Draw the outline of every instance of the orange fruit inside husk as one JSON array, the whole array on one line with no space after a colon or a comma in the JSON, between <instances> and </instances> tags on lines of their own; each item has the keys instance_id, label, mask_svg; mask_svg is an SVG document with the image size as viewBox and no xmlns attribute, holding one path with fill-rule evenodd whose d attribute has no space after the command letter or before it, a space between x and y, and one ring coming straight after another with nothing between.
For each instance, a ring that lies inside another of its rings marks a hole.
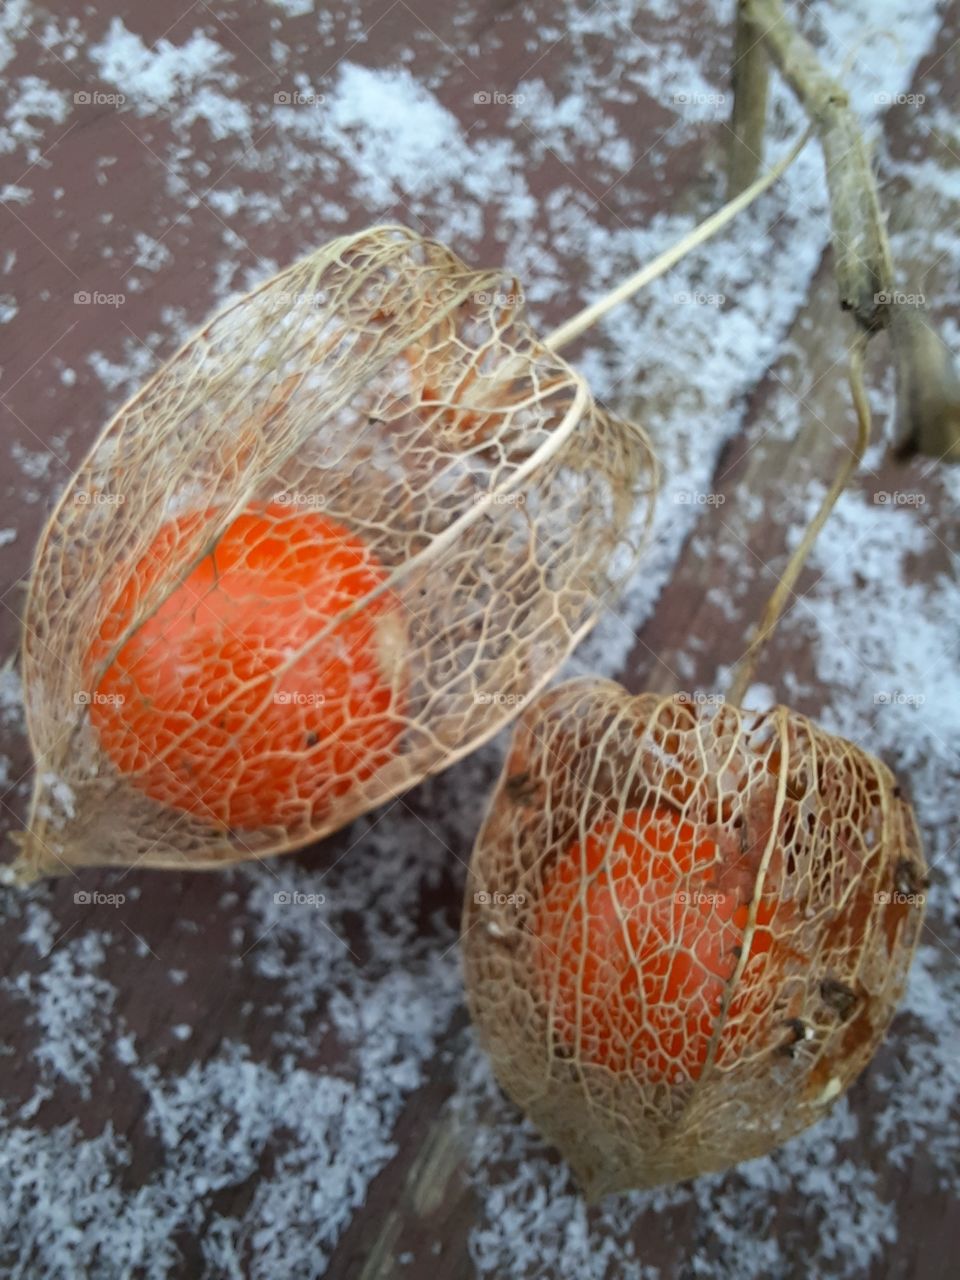
<instances>
[{"instance_id":1,"label":"orange fruit inside husk","mask_svg":"<svg viewBox=\"0 0 960 1280\"><path fill-rule=\"evenodd\" d=\"M546 870L542 894L531 922L542 994L549 1006L553 1038L568 1055L621 1073L629 1071L649 1084L699 1080L722 1012L725 991L736 970L745 944L750 902L742 898L741 876L725 876L713 838L659 802L596 823L583 842L574 843ZM764 964L771 960L778 903L767 894L760 898L745 961ZM734 1049L734 1026L764 1001L753 986L730 998L716 1049L716 1061L723 1063Z\"/></svg>"},{"instance_id":2,"label":"orange fruit inside husk","mask_svg":"<svg viewBox=\"0 0 960 1280\"><path fill-rule=\"evenodd\" d=\"M385 581L386 571L362 539L322 513L275 503L244 509L180 580L172 568L186 541L216 515L211 511L183 515L165 523L110 603L86 659L89 671L101 670L89 708L102 748L118 772L157 802L225 828L288 827L319 820L336 799L379 770L394 754L403 726L403 615L399 599L389 589L365 601ZM169 579L171 586L156 609L135 626L141 602ZM356 613L338 622L338 614L360 602Z\"/></svg>"}]
</instances>

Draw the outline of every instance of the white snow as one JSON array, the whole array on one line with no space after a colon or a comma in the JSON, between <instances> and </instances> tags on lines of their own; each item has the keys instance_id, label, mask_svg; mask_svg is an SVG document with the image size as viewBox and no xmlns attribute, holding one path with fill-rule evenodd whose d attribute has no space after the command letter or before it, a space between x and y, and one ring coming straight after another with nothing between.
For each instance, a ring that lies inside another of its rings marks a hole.
<instances>
[{"instance_id":1,"label":"white snow","mask_svg":"<svg viewBox=\"0 0 960 1280\"><path fill-rule=\"evenodd\" d=\"M106 1037L116 992L112 985L96 974L105 961L104 937L95 932L89 931L67 941L51 953L47 968L37 976L24 972L7 981L17 996L29 1001L32 1011L27 1023L37 1027L39 1034L34 1053L44 1076L58 1078L79 1088L82 1097L90 1098L92 1080L99 1064L101 1049Z\"/></svg>"},{"instance_id":2,"label":"white snow","mask_svg":"<svg viewBox=\"0 0 960 1280\"><path fill-rule=\"evenodd\" d=\"M103 79L110 82L125 94L138 111L147 112L186 96L196 88L198 82L214 74L223 74L231 58L219 43L201 31L196 31L181 45L163 37L149 47L140 36L128 29L121 18L115 16L104 39L89 46L88 54Z\"/></svg>"}]
</instances>

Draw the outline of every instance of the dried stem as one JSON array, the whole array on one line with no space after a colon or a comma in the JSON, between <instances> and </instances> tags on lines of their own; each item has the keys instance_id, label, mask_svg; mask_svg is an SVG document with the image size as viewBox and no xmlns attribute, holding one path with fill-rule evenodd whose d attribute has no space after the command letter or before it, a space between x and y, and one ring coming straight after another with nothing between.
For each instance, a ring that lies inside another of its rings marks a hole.
<instances>
[{"instance_id":1,"label":"dried stem","mask_svg":"<svg viewBox=\"0 0 960 1280\"><path fill-rule=\"evenodd\" d=\"M951 460L960 459L960 384L949 352L932 328L920 307L908 315L895 302L893 261L874 176L858 120L841 85L823 70L813 45L789 23L781 0L739 0L737 43L745 39L748 25L760 33L759 39L805 109L823 147L830 206L835 267L841 308L851 312L861 332L851 352L850 381L858 422L858 438L790 560L732 680L728 699L739 706L752 678L758 656L776 626L815 539L865 451L870 431L870 411L863 383L863 357L868 340L878 330L890 327L897 369L900 453L925 452ZM735 76L735 94L746 98L733 117L757 122L749 98L750 86Z\"/></svg>"},{"instance_id":2,"label":"dried stem","mask_svg":"<svg viewBox=\"0 0 960 1280\"><path fill-rule=\"evenodd\" d=\"M732 135L728 163L728 194L733 198L755 180L762 163L770 68L768 55L763 43L763 32L750 17L744 0L738 0L732 75L734 98L730 127Z\"/></svg>"},{"instance_id":3,"label":"dried stem","mask_svg":"<svg viewBox=\"0 0 960 1280\"><path fill-rule=\"evenodd\" d=\"M852 475L861 463L869 441L871 421L870 408L863 381L863 364L867 335L859 335L850 353L849 378L858 424L856 441L838 470L817 511L789 560L786 568L768 602L746 652L736 667L727 696L727 702L740 706L751 682L759 655L775 629L816 539Z\"/></svg>"},{"instance_id":4,"label":"dried stem","mask_svg":"<svg viewBox=\"0 0 960 1280\"><path fill-rule=\"evenodd\" d=\"M852 311L860 326L871 332L888 325L893 272L890 250L867 149L856 113L851 109L845 88L823 70L813 45L790 24L780 0L743 0L743 13L762 33L763 45L804 108L816 130L823 149L830 202L836 272L842 308Z\"/></svg>"},{"instance_id":5,"label":"dried stem","mask_svg":"<svg viewBox=\"0 0 960 1280\"><path fill-rule=\"evenodd\" d=\"M919 454L941 461L960 462L960 380L952 354L940 335L930 324L923 307L900 307L894 309L891 324L891 333L896 367L897 423L893 455L900 461Z\"/></svg>"},{"instance_id":6,"label":"dried stem","mask_svg":"<svg viewBox=\"0 0 960 1280\"><path fill-rule=\"evenodd\" d=\"M782 176L800 153L811 136L813 130L808 130L786 155L744 191L724 205L675 244L641 268L617 287L563 323L544 338L545 344L555 350L578 337L611 310L668 270L691 251L711 238L732 221Z\"/></svg>"},{"instance_id":7,"label":"dried stem","mask_svg":"<svg viewBox=\"0 0 960 1280\"><path fill-rule=\"evenodd\" d=\"M900 306L894 288L894 265L869 155L856 114L842 85L823 70L813 45L790 23L781 0L739 0L738 25L751 24L761 35L762 45L796 95L817 132L824 154L830 207L835 266L841 308L850 312L867 335L889 327L897 372L898 399L895 435L900 458L917 452L948 461L960 461L960 381L953 358L931 324L924 305ZM749 100L733 112L753 119ZM742 92L735 78L735 96Z\"/></svg>"}]
</instances>

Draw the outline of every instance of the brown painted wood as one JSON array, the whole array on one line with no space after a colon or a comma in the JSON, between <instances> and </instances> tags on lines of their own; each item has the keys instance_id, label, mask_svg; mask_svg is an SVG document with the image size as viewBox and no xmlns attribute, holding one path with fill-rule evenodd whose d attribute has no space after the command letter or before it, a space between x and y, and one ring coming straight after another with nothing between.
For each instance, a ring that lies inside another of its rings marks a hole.
<instances>
[{"instance_id":1,"label":"brown painted wood","mask_svg":"<svg viewBox=\"0 0 960 1280\"><path fill-rule=\"evenodd\" d=\"M128 116L107 109L90 115L53 144L29 177L35 195L27 218L16 204L4 211L3 247L17 250L21 309L16 326L0 328L3 442L56 455L30 501L18 470L2 476L3 519L19 529L16 541L0 548L0 653L14 649L31 547L53 495L117 403L85 362L92 349L118 360L130 335L161 360L177 345L163 319L164 307L182 308L191 323L200 323L216 297L221 221L203 205L177 226L163 159L174 142L164 115ZM735 660L758 613L785 555L785 523L799 478L829 476L839 447L816 419L833 420L846 395L838 369L816 385L796 439L761 438L787 364L781 363L752 394L746 424L720 461L713 485L727 503L706 509L654 614L640 634L621 678L632 689L672 687L681 653L696 663L688 684L709 688L719 664ZM249 961L258 941L244 912L246 886L243 878L134 871L128 881L141 895L127 907L104 974L119 991L116 1009L143 1048L145 1062L171 1074L212 1057L228 1040L246 1045L256 1060L275 1065L283 1055L273 1038L282 1021L275 987ZM460 1009L394 1129L397 1155L385 1165L336 1246L326 1275L351 1279L460 1280L475 1274L467 1243L478 1212L467 1169L467 1140L449 1106L469 1031ZM514 86L530 67L531 17L511 4L450 5L430 0L415 6L368 0L358 8L368 33L361 55L366 66L391 66L412 49L411 71L426 82L437 78L439 98L458 116L476 84ZM910 1227L870 1273L870 1279L947 1276L960 1252L960 1220L921 1151L904 1172L885 1167L876 1145L862 1155ZM284 17L268 5L223 6L226 29L207 6L178 5L182 15L143 0L122 5L124 21L148 42L164 36L180 41L197 26L216 31L242 74L241 98L273 93L279 81L269 68L271 39L307 40L311 29L304 18ZM468 848L445 814L481 810L474 775L459 767L409 796L404 804L425 821L424 844L442 871L421 895L418 936L443 949L456 933ZM108 1054L89 1099L60 1088L30 1122L43 1132L76 1118L85 1137L95 1137L109 1121L130 1143L131 1159L122 1181L130 1189L146 1184L163 1159L162 1146L144 1124L146 1097ZM129 255L105 273L103 253L123 227L149 228L171 248L175 262L118 310L73 308L70 299L79 288L111 291L134 265ZM664 180L641 167L628 180L646 215L702 195L705 164L723 148L719 128L671 151ZM665 1278L693 1277L698 1228L696 1209L689 1202L660 1215L650 1209L634 1225L638 1256ZM313 181L285 223L260 224L246 208L230 222L246 246L237 267L291 260L302 247L304 218L317 217L313 200L343 198L334 179L325 188ZM807 301L814 328L795 327L790 359L810 383L831 364L845 337L826 260ZM34 1092L36 1030L23 1024L23 1004L0 989L0 1017L16 1053L0 1057L0 1095L15 1109ZM575 172L613 225L628 208L623 192L604 193L585 156L583 171L547 154L537 163L533 188L543 197ZM63 939L102 922L93 910L74 903L75 882L65 879L32 891L54 913ZM757 677L775 687L786 670L805 680L812 674L803 643L787 630L766 653ZM52 85L73 91L75 75L36 44L21 44L7 74L40 74ZM960 30L957 4L950 5L937 46L927 59L953 109L960 107L960 83L943 73ZM642 100L623 109L621 127L635 142L662 133L670 119L664 104ZM29 757L21 737L6 744L15 782L1 799L10 827L23 818ZM41 973L46 963L11 930L0 936L4 974ZM244 1214L261 1169L248 1182L221 1190L204 1203L204 1213ZM357 836L350 829L295 858L305 868L332 868ZM338 1072L347 1059L333 1031L319 1038L305 1068ZM233 158L230 146L197 132L196 153L215 181ZM350 207L348 227L407 216L403 192L391 208ZM176 1276L202 1275L201 1229L177 1240L183 1255ZM804 1223L805 1205L796 1199L772 1205L767 1232ZM475 246L482 261L503 258L496 226L487 225ZM547 81L570 51L562 42L544 50L536 72ZM752 523L737 515L738 494L774 497ZM911 122L893 111L886 126L889 147L905 146ZM459 53L474 41L484 50L483 73L458 68ZM874 1103L869 1072L853 1094L857 1113L867 1118ZM931 516L950 545L954 513L939 510L930 485ZM895 488L900 474L890 465L859 484ZM709 586L736 598L733 618L705 597ZM679 38L695 40L697 5L685 5ZM746 544L738 563L712 553L734 536ZM351 46L348 25L341 13L331 63ZM921 574L956 573L947 549L937 562L917 566ZM69 388L53 378L57 360L78 371ZM86 888L116 887L115 875L85 874ZM359 926L345 939L364 963L364 933ZM493 137L506 121L494 112L479 126ZM180 1022L195 1029L187 1042L170 1036ZM730 1258L700 1256L699 1266L729 1266ZM710 652L691 649L690 637L710 637ZM877 373L887 358L881 339L872 358ZM799 1256L790 1277L813 1274ZM905 218L917 209L905 191L901 204ZM799 709L815 715L820 709L813 697ZM21 177L4 157L7 182ZM170 979L171 970L189 975L181 986ZM117 158L105 171L97 163L105 154ZM77 6L82 23L97 16ZM924 484L915 468L909 484Z\"/></svg>"}]
</instances>

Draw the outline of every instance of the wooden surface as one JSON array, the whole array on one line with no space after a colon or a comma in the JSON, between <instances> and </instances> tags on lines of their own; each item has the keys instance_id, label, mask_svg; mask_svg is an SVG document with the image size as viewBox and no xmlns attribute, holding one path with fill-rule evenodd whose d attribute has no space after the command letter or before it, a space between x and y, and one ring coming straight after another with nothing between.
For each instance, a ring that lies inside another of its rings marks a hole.
<instances>
[{"instance_id":1,"label":"wooden surface","mask_svg":"<svg viewBox=\"0 0 960 1280\"><path fill-rule=\"evenodd\" d=\"M280 215L259 216L252 198L227 214L208 198L231 170L250 194L269 187L281 153L196 125L186 142L167 108L92 108L44 126L36 143L0 156L5 181L30 188L30 202L6 201L2 248L17 255L0 288L17 296L16 323L1 327L5 513L17 539L0 547L2 653L14 651L32 546L53 497L127 387L107 385L88 360L95 350L125 370L131 384L176 348L177 328L194 326L246 274L285 264L316 239L375 221L426 222L423 198L398 190L392 203L358 198L345 161L284 178L299 194ZM82 889L126 892L122 913L78 903L72 878L36 888L28 901L4 901L1 1090L10 1117L47 1089L21 1123L45 1135L75 1121L79 1136L92 1141L109 1125L126 1142L130 1163L110 1175L128 1196L176 1166L150 1116L149 1078L171 1081L238 1044L271 1071L289 1069L290 991L261 966L264 926L248 899L264 888L246 875L83 874ZM532 14L512 5L373 2L330 15L328 46L318 38L317 16L269 5L181 5L184 15L137 0L125 6L75 7L88 46L117 14L147 45L209 31L232 58L234 100L257 104L288 83L270 43L282 40L319 85L333 82L345 57L379 69L403 64L470 132L493 141L506 130L529 165L528 191L536 202L568 183L584 195L596 225L643 225L671 207L707 212L721 194L715 165L725 146L718 120L671 145L672 107L640 90L610 110L637 157L660 142L663 164L639 163L611 189L605 163L586 142L563 156L495 104L482 117L469 105L478 89L513 87L534 75L560 86L578 57L596 79L608 60L598 35L539 40ZM841 358L850 333L837 311L827 254L771 367L748 394L739 426L718 458L709 489L726 500L704 510L618 675L630 689L709 688L737 656L785 558L788 534L806 518L809 485L830 475L852 426ZM459 999L437 993L445 1018L404 1088L404 1106L385 1123L392 1148L336 1236L291 1275L452 1279L479 1275L476 1231L517 1205L491 1196L491 1186L511 1187L526 1156L552 1163L530 1136L521 1156L496 1146L490 1169L479 1176L465 1065L477 1056ZM412 847L423 857L423 876L399 902L411 919L396 931L400 959L370 953L370 931L350 908L341 917L352 993L375 987L396 966L429 993L433 966L449 980L469 843L500 758L493 749L421 787L374 819L382 844L372 844L362 823L293 858L296 870L350 899L349 865L360 841L356 875L377 884L378 858L389 856L391 823L404 843L395 876L408 882ZM901 1167L887 1161L883 1128L872 1123L902 1065L911 1028L907 1017L850 1096L858 1133L840 1149L881 1204L895 1205L898 1231L861 1269L864 1276L929 1279L955 1274L960 1218L938 1162L917 1142ZM103 1052L85 1087L43 1074L41 1031L15 985L19 974L41 983L57 951L88 932L109 938L101 975L114 993ZM700 1199L634 1200L622 1212L631 1249L603 1273L610 1277L748 1276L749 1272ZM246 1174L197 1197L196 1213L170 1239L179 1258L160 1271L124 1264L104 1245L89 1275L229 1275L209 1262L203 1242L215 1219L244 1217L284 1151L273 1135ZM830 1259L830 1198L778 1191L743 1199L748 1234L781 1238L785 1250L769 1274L794 1277L854 1273ZM816 593L819 571L811 567L756 677L812 716L847 696L875 705L868 662L856 693L818 680L803 596ZM919 579L956 591L956 511L926 466L897 469L875 453L856 484L864 495L903 489L923 493L936 548L912 566ZM894 225L926 224L928 234L900 245L908 272L925 272L926 293L945 298L938 316L960 323L953 256L943 254L926 203L904 179L885 178L885 196L896 205ZM300 1070L349 1079L357 1064L320 991L308 988L294 1055ZM948 4L913 81L957 122L960 5ZM89 64L51 53L38 10L4 73L8 81L34 75L69 95L92 81ZM906 106L894 106L885 118L883 153L898 158L934 153L956 174L960 166L942 117L933 132ZM495 202L461 187L463 203L480 214L455 248L474 261L501 262L507 248ZM20 720L7 716L9 785L2 802L12 831L24 815L30 762ZM538 310L544 326L561 319L592 286L589 265L574 244L565 250L572 276ZM699 10L691 3L642 31L657 49L697 49ZM566 1278L564 1269L517 1246L515 1259L483 1274ZM928 939L951 964L960 948L956 903L945 904ZM43 1250L22 1240L2 1261L11 1275L46 1275ZM887 424L890 354L882 338L870 357L881 427ZM663 418L645 396L643 373L618 389L617 409ZM155 272L136 265L135 230L162 240L171 257ZM126 279L126 303L118 308L75 306L77 290L119 291ZM719 84L724 80L723 28L712 18L706 62ZM31 905L56 924L47 946L27 932ZM112 1049L119 1029L137 1045L139 1076ZM256 1246L246 1239L236 1274L257 1275ZM610 1218L590 1208L587 1230L608 1234ZM935 833L940 850L960 839L957 826ZM327 200L343 209L343 222L330 227ZM761 261L755 267L758 285L776 290ZM58 1195L55 1171L36 1195ZM48 458L27 475L23 459ZM865 590L876 570L865 555Z\"/></svg>"}]
</instances>

